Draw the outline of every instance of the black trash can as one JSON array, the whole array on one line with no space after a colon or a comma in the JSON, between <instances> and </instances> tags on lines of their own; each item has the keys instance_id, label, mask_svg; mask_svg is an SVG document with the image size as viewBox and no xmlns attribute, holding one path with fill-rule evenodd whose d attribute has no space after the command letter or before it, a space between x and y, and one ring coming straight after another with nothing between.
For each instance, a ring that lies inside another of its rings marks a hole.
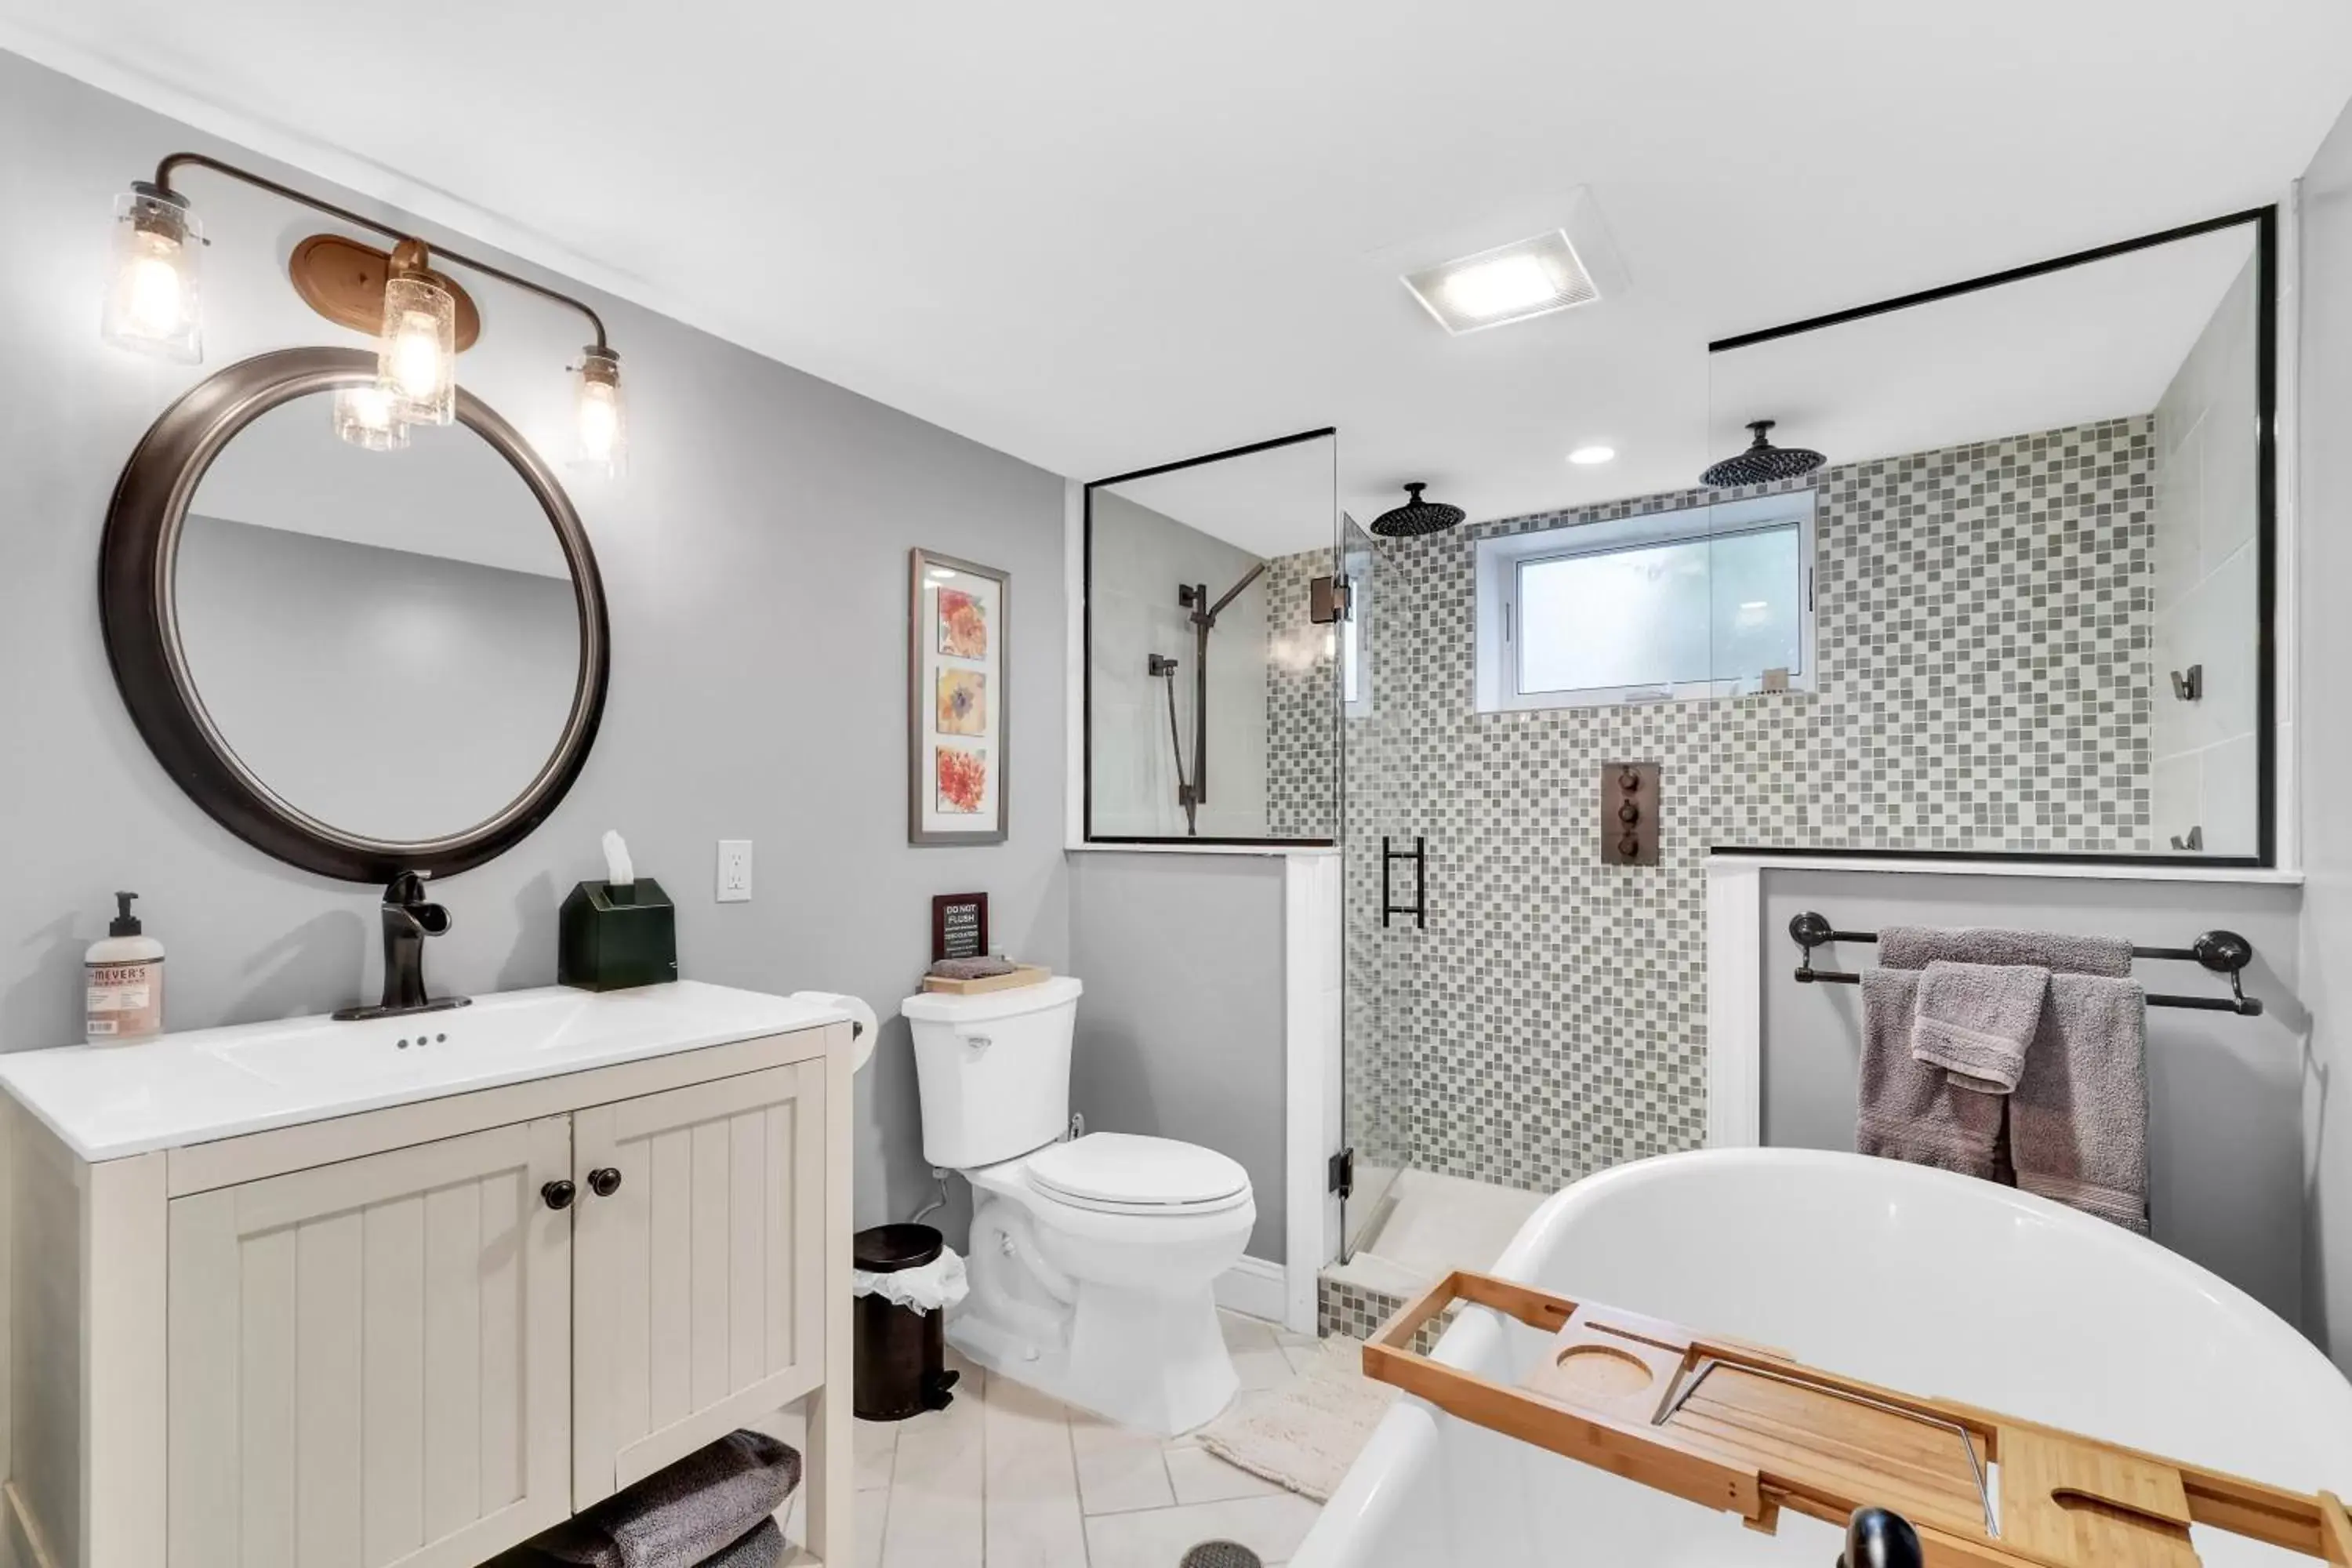
<instances>
[{"instance_id":1,"label":"black trash can","mask_svg":"<svg viewBox=\"0 0 2352 1568\"><path fill-rule=\"evenodd\" d=\"M943 1310L918 1311L878 1295L865 1295L856 1299L855 1332L854 1408L857 1418L896 1422L950 1405L958 1374L944 1367ZM865 1272L889 1273L920 1267L937 1259L944 1248L943 1237L933 1227L914 1224L891 1224L859 1231L854 1238L855 1266Z\"/></svg>"}]
</instances>

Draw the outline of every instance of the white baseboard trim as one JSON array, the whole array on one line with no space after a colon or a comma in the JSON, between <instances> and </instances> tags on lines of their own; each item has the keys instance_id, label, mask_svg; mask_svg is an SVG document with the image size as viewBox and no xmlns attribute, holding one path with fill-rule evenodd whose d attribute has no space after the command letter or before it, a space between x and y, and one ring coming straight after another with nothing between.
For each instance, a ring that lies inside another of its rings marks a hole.
<instances>
[{"instance_id":1,"label":"white baseboard trim","mask_svg":"<svg viewBox=\"0 0 2352 1568\"><path fill-rule=\"evenodd\" d=\"M1215 1279L1213 1291L1217 1304L1224 1310L1281 1324L1285 1321L1287 1300L1286 1269L1280 1264L1246 1255Z\"/></svg>"}]
</instances>

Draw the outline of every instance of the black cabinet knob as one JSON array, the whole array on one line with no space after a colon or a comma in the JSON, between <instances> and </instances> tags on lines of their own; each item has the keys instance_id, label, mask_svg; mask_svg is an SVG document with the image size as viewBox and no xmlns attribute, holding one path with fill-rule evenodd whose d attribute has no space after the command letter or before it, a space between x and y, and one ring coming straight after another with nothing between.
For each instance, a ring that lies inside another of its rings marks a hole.
<instances>
[{"instance_id":1,"label":"black cabinet knob","mask_svg":"<svg viewBox=\"0 0 2352 1568\"><path fill-rule=\"evenodd\" d=\"M1641 813L1638 806L1633 802L1628 801L1621 805L1617 814L1621 822L1630 825L1639 820Z\"/></svg>"},{"instance_id":2,"label":"black cabinet knob","mask_svg":"<svg viewBox=\"0 0 2352 1568\"><path fill-rule=\"evenodd\" d=\"M588 1173L587 1180L591 1191L599 1197L609 1197L622 1186L623 1174L617 1168L607 1166L594 1169Z\"/></svg>"},{"instance_id":3,"label":"black cabinet knob","mask_svg":"<svg viewBox=\"0 0 2352 1568\"><path fill-rule=\"evenodd\" d=\"M544 1184L541 1190L543 1202L549 1209L560 1211L568 1208L574 1201L576 1194L575 1185L572 1181L558 1179Z\"/></svg>"}]
</instances>

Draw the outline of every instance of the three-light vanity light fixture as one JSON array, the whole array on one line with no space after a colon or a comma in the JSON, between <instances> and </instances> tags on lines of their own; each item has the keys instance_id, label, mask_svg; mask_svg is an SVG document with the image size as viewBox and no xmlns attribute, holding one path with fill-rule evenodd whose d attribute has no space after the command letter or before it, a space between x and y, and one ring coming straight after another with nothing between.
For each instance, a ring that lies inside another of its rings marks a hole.
<instances>
[{"instance_id":1,"label":"three-light vanity light fixture","mask_svg":"<svg viewBox=\"0 0 2352 1568\"><path fill-rule=\"evenodd\" d=\"M152 181L138 181L116 199L110 275L100 331L104 341L122 348L185 363L203 359L197 252L206 243L197 213L172 179L183 166L206 169L393 240L388 253L337 234L314 235L296 246L288 264L290 281L307 304L331 321L378 336L378 372L374 384L341 390L334 398L332 423L341 438L369 450L403 450L415 426L449 425L456 418L457 359L480 334L479 314L466 289L432 263L452 264L575 310L589 321L594 336L572 368L577 423L573 467L611 477L625 470L627 427L618 358L594 310L571 296L415 238L390 226L206 155L179 152L162 160Z\"/></svg>"}]
</instances>

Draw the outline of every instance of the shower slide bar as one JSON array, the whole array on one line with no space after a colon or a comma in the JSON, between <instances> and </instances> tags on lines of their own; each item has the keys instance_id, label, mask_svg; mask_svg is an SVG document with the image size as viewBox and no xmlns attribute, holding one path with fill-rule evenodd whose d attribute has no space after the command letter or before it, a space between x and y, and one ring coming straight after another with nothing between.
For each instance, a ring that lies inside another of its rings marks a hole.
<instances>
[{"instance_id":1,"label":"shower slide bar","mask_svg":"<svg viewBox=\"0 0 2352 1568\"><path fill-rule=\"evenodd\" d=\"M2189 948L2134 945L2130 951L2136 960L2193 961L2208 970L2228 975L2231 988L2231 997L2150 994L2146 997L2147 1006L2230 1012L2242 1016L2263 1016L2264 1002L2243 994L2242 974L2255 954L2251 942L2236 932L2218 930L2201 933ZM1822 914L1807 910L1790 918L1789 935L1804 950L1804 959L1794 973L1800 984L1860 984L1859 973L1814 969L1811 961L1813 948L1838 942L1874 943L1879 940L1877 932L1838 931Z\"/></svg>"}]
</instances>

